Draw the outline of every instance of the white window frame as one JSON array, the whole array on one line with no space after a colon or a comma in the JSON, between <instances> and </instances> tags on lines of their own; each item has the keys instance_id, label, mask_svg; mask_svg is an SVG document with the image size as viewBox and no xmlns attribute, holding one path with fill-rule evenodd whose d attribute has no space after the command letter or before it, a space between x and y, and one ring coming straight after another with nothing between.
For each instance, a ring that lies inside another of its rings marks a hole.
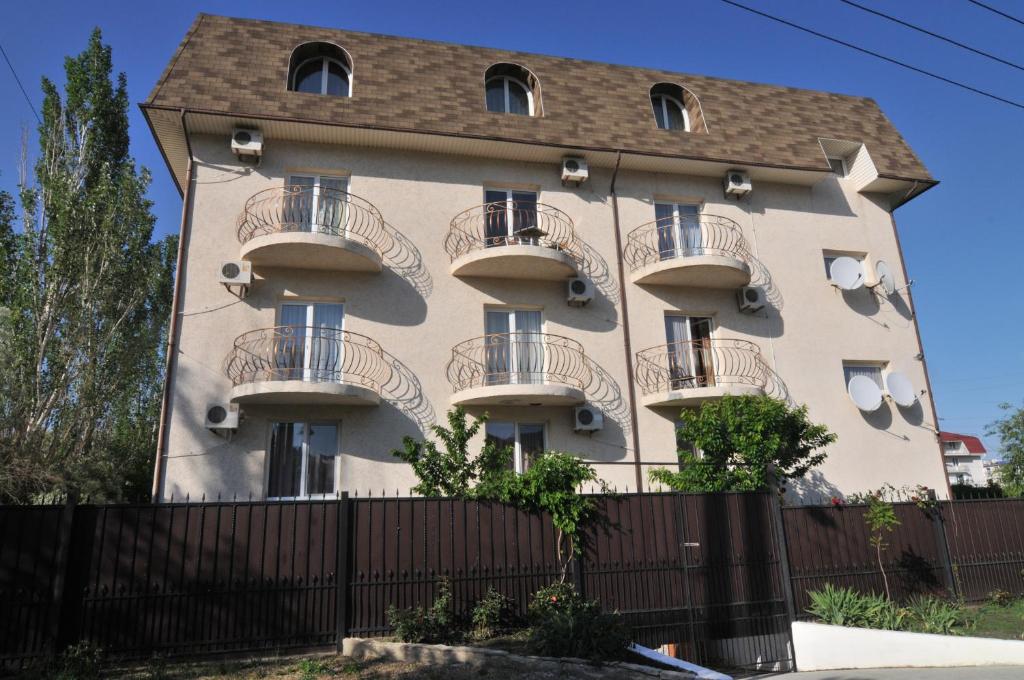
<instances>
[{"instance_id":1,"label":"white window frame","mask_svg":"<svg viewBox=\"0 0 1024 680\"><path fill-rule=\"evenodd\" d=\"M826 276L827 281L832 281L830 272L831 262L841 257L848 257L858 261L861 267L863 280L867 281L867 259L866 255L855 253L845 253L838 251L823 251L822 255L825 268Z\"/></svg>"},{"instance_id":2,"label":"white window frame","mask_svg":"<svg viewBox=\"0 0 1024 680\"><path fill-rule=\"evenodd\" d=\"M509 384L519 384L520 373L518 365L519 361L519 353L516 347L512 345L513 339L519 331L516 325L516 313L521 312L536 312L540 314L540 329L538 333L542 336L546 335L546 319L542 309L522 307L485 307L484 318L485 336L487 325L487 315L491 313L505 313L508 317L508 325L509 329L507 333L510 345L509 352ZM547 353L543 336L540 341L544 353L542 357L542 368L547 358Z\"/></svg>"},{"instance_id":3,"label":"white window frame","mask_svg":"<svg viewBox=\"0 0 1024 680\"><path fill-rule=\"evenodd\" d=\"M500 423L513 425L514 431L513 460L514 470L516 474L523 474L525 471L521 440L520 429L520 425L540 425L542 429L542 438L543 440L542 451L548 451L548 424L546 421L538 422L531 422L515 420L495 420L494 424ZM486 438L486 423L485 425L485 440Z\"/></svg>"},{"instance_id":4,"label":"white window frame","mask_svg":"<svg viewBox=\"0 0 1024 680\"><path fill-rule=\"evenodd\" d=\"M513 193L530 193L534 195L534 204L540 206L540 192L532 189L511 189L500 187L484 186L483 191L484 203L488 205L495 203L487 201L487 194L491 192L501 192L505 194L506 232L506 236L510 237L515 235L514 217L515 217L514 208L515 203L513 197Z\"/></svg>"},{"instance_id":5,"label":"white window frame","mask_svg":"<svg viewBox=\"0 0 1024 680\"><path fill-rule=\"evenodd\" d=\"M838 161L842 169L842 173L836 173L833 168L833 174L835 174L837 178L842 179L846 178L849 173L849 169L848 164L845 158L837 156L826 156L827 160L830 161L830 168L831 166L831 161Z\"/></svg>"},{"instance_id":6,"label":"white window frame","mask_svg":"<svg viewBox=\"0 0 1024 680\"><path fill-rule=\"evenodd\" d=\"M703 204L699 202L683 202L668 200L654 200L656 219L657 217L657 206L670 206L672 210L673 230L672 236L673 240L673 252L671 258L679 258L687 256L688 243L684 236L683 226L686 217L699 217L703 209ZM696 209L696 214L691 216L688 212L685 216L680 208L691 207ZM701 245L697 248L703 252L704 236L701 232ZM702 228L698 218L697 227L698 231ZM659 243L659 257L661 257L660 242Z\"/></svg>"},{"instance_id":7,"label":"white window frame","mask_svg":"<svg viewBox=\"0 0 1024 680\"><path fill-rule=\"evenodd\" d=\"M863 361L843 361L842 365L844 381L844 385L848 392L851 378L847 376L847 369L876 369L878 372L878 378L877 385L884 393L886 390L885 381L885 377L887 373L888 366L887 362Z\"/></svg>"},{"instance_id":8,"label":"white window frame","mask_svg":"<svg viewBox=\"0 0 1024 680\"><path fill-rule=\"evenodd\" d=\"M670 101L678 106L682 114L684 124L683 131L690 132L690 123L688 113L685 107L681 101L671 95L662 93L658 93L651 95L652 103L652 110L655 105L655 100L658 100L662 114L662 120L664 120L667 126L669 122L668 109L667 101ZM658 126L659 129L672 130L676 128ZM658 121L657 117L655 114L656 125Z\"/></svg>"},{"instance_id":9,"label":"white window frame","mask_svg":"<svg viewBox=\"0 0 1024 680\"><path fill-rule=\"evenodd\" d=\"M694 319L707 319L709 326L708 340L713 343L716 335L716 327L714 315L694 315L673 310L664 312L665 324L666 344L670 343L668 335L668 326L667 321L668 317L680 317L686 319L685 328L686 339L681 341L687 343L688 360L691 366L697 366L696 351L693 345L694 341L691 322ZM718 372L714 351L709 351L710 366L713 378L717 378ZM670 381L673 380L670 374ZM707 387L711 385L703 385Z\"/></svg>"},{"instance_id":10,"label":"white window frame","mask_svg":"<svg viewBox=\"0 0 1024 680\"><path fill-rule=\"evenodd\" d=\"M326 56L315 56L306 59L299 63L294 69L292 73L291 91L297 91L297 76L302 67L316 60L322 60L321 87L320 95L327 95L328 71L330 61L341 67L346 72L348 83L348 95L330 95L333 96L342 96L351 97L353 92L353 81L351 69L342 61L332 57Z\"/></svg>"},{"instance_id":11,"label":"white window frame","mask_svg":"<svg viewBox=\"0 0 1024 680\"><path fill-rule=\"evenodd\" d=\"M341 326L338 330L339 334L344 333L346 315L344 302L321 301L283 300L278 307L278 326L283 326L283 308L287 306L306 307L304 340L303 373L302 382L312 382L313 370L310 364L312 357L312 337L308 331L314 328L315 305L333 305L341 308ZM338 362L340 366L344 366L344 342L340 341L339 346ZM339 367L337 382L343 383L345 375Z\"/></svg>"},{"instance_id":12,"label":"white window frame","mask_svg":"<svg viewBox=\"0 0 1024 680\"><path fill-rule=\"evenodd\" d=\"M499 79L503 80L504 102L504 110L496 112L511 115L510 105L509 82L513 82L521 86L527 94L528 102L528 116L532 117L535 115L534 110L534 100L532 90L528 85L514 76L504 75L495 75L485 81L485 109L486 107L486 91L488 86L494 81Z\"/></svg>"},{"instance_id":13,"label":"white window frame","mask_svg":"<svg viewBox=\"0 0 1024 680\"><path fill-rule=\"evenodd\" d=\"M282 501L331 498L337 494L340 485L342 421L338 420L276 420L270 422L267 438L267 464L266 483L268 491L267 501ZM301 423L305 426L302 446L299 479L299 488L300 494L296 496L269 496L269 491L273 437L276 426L284 423ZM304 494L307 482L309 434L311 428L318 425L330 425L336 427L336 436L334 460L334 491L322 494Z\"/></svg>"},{"instance_id":14,"label":"white window frame","mask_svg":"<svg viewBox=\"0 0 1024 680\"><path fill-rule=\"evenodd\" d=\"M335 175L297 172L287 174L287 186L295 186L293 178L313 179L313 193L312 197L310 233L319 233L319 225L316 217L319 213L320 194L323 180L341 180L344 187L340 190L345 194L343 203L347 206L343 209L342 221L343 229L340 236L348 238L348 212L347 205L349 201L349 175Z\"/></svg>"}]
</instances>

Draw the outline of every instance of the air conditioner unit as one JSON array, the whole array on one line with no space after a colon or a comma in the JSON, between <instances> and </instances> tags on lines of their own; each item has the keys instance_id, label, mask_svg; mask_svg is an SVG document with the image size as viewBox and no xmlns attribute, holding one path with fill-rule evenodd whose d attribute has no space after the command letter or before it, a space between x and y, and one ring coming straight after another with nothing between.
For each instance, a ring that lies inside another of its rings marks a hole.
<instances>
[{"instance_id":1,"label":"air conditioner unit","mask_svg":"<svg viewBox=\"0 0 1024 680\"><path fill-rule=\"evenodd\" d=\"M574 408L574 431L579 432L590 432L602 430L604 421L603 414L600 410L590 406L583 406Z\"/></svg>"},{"instance_id":2,"label":"air conditioner unit","mask_svg":"<svg viewBox=\"0 0 1024 680\"><path fill-rule=\"evenodd\" d=\"M750 176L743 172L738 170L729 170L726 174L724 180L724 186L725 194L740 197L744 196L752 191L752 186Z\"/></svg>"},{"instance_id":3,"label":"air conditioner unit","mask_svg":"<svg viewBox=\"0 0 1024 680\"><path fill-rule=\"evenodd\" d=\"M263 145L263 137L261 132L257 130L239 128L235 128L232 134L231 147L233 153L241 159L257 159L262 155Z\"/></svg>"},{"instance_id":4,"label":"air conditioner unit","mask_svg":"<svg viewBox=\"0 0 1024 680\"><path fill-rule=\"evenodd\" d=\"M593 285L590 280L580 277L570 278L567 285L567 301L570 306L580 307L585 305L593 299Z\"/></svg>"},{"instance_id":5,"label":"air conditioner unit","mask_svg":"<svg viewBox=\"0 0 1024 680\"><path fill-rule=\"evenodd\" d=\"M563 186L570 183L578 187L589 178L589 171L587 161L581 157L564 157L562 163L562 173L561 177Z\"/></svg>"},{"instance_id":6,"label":"air conditioner unit","mask_svg":"<svg viewBox=\"0 0 1024 680\"><path fill-rule=\"evenodd\" d=\"M233 431L238 429L240 417L239 408L237 404L212 404L207 407L205 418L205 427L216 433L227 431L228 432Z\"/></svg>"},{"instance_id":7,"label":"air conditioner unit","mask_svg":"<svg viewBox=\"0 0 1024 680\"><path fill-rule=\"evenodd\" d=\"M765 307L765 294L762 288L754 286L744 286L737 290L737 300L740 311L744 313L754 313Z\"/></svg>"},{"instance_id":8,"label":"air conditioner unit","mask_svg":"<svg viewBox=\"0 0 1024 680\"><path fill-rule=\"evenodd\" d=\"M229 285L249 286L252 281L252 269L251 262L239 260L240 261L222 261L220 268L219 282L225 285Z\"/></svg>"}]
</instances>

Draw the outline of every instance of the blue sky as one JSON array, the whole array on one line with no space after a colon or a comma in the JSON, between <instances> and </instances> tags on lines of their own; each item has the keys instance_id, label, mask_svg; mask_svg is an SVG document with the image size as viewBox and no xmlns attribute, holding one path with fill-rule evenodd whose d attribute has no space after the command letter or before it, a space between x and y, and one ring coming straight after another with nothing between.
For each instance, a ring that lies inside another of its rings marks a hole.
<instances>
[{"instance_id":1,"label":"blue sky","mask_svg":"<svg viewBox=\"0 0 1024 680\"><path fill-rule=\"evenodd\" d=\"M998 415L998 402L1024 400L1024 298L1017 278L1024 266L1024 222L1021 211L1024 110L994 102L748 14L716 0L586 3L519 0L513 4L466 2L346 2L188 1L164 2L59 0L46 3L5 3L0 38L37 108L40 104L39 79L44 75L61 81L63 57L83 49L92 26L99 26L114 50L115 67L127 73L132 102L142 102L198 12L302 23L528 51L874 97L942 184L896 212L913 289L942 428L977 434ZM1024 72L972 55L835 1L743 0L749 5L1012 99L1024 100ZM861 1L861 3L1019 63L1024 62L1024 27L960 0ZM5 64L0 64L0 188L11 190L16 186L21 129L36 124ZM132 108L132 153L155 174L151 192L160 234L177 231L181 202L140 113ZM1007 0L989 0L990 4L1024 17L1024 4Z\"/></svg>"}]
</instances>

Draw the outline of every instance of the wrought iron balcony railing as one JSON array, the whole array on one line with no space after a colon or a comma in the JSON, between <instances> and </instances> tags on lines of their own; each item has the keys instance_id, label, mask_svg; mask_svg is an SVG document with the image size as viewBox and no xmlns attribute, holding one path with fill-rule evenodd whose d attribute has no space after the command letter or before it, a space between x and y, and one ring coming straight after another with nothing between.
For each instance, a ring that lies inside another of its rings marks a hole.
<instances>
[{"instance_id":1,"label":"wrought iron balcony railing","mask_svg":"<svg viewBox=\"0 0 1024 680\"><path fill-rule=\"evenodd\" d=\"M366 200L340 190L317 187L290 185L261 191L248 199L239 218L237 234L240 243L245 244L256 237L285 233L315 233L346 238L361 244L380 256L389 251L393 244L393 238L386 228L380 211Z\"/></svg>"},{"instance_id":2,"label":"wrought iron balcony railing","mask_svg":"<svg viewBox=\"0 0 1024 680\"><path fill-rule=\"evenodd\" d=\"M676 217L670 216L641 225L627 235L627 243L624 249L624 258L632 272L648 265L678 258L712 255L731 257L740 260L749 266L752 257L739 225L727 218L713 215L702 214Z\"/></svg>"},{"instance_id":3,"label":"wrought iron balcony railing","mask_svg":"<svg viewBox=\"0 0 1024 680\"><path fill-rule=\"evenodd\" d=\"M732 385L745 385L764 388L767 384L768 370L757 346L749 341L728 339L705 340L677 342L653 347L637 352L636 359L636 379L644 395L684 389Z\"/></svg>"},{"instance_id":4,"label":"wrought iron balcony railing","mask_svg":"<svg viewBox=\"0 0 1024 680\"><path fill-rule=\"evenodd\" d=\"M280 326L250 331L239 336L225 361L225 372L234 385L274 381L296 381L351 384L380 392L381 385L387 382L391 370L378 343L368 337L347 331L319 327Z\"/></svg>"},{"instance_id":5,"label":"wrought iron balcony railing","mask_svg":"<svg viewBox=\"0 0 1024 680\"><path fill-rule=\"evenodd\" d=\"M467 389L499 385L557 384L585 390L590 381L590 372L582 344L561 336L543 333L516 332L490 334L462 342L455 346L447 370L448 379L455 392Z\"/></svg>"},{"instance_id":6,"label":"wrought iron balcony railing","mask_svg":"<svg viewBox=\"0 0 1024 680\"><path fill-rule=\"evenodd\" d=\"M582 250L575 234L573 222L567 214L553 207L539 203L511 204L499 202L486 204L465 210L454 217L445 241L445 248L452 261L471 252L514 245L531 245L545 247L564 253L574 261L581 262Z\"/></svg>"}]
</instances>

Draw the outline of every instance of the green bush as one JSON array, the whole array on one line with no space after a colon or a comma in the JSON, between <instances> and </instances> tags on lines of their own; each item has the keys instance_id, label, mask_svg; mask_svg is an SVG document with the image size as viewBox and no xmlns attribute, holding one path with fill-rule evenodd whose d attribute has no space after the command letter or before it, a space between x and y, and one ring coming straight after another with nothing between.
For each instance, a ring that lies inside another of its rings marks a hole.
<instances>
[{"instance_id":1,"label":"green bush","mask_svg":"<svg viewBox=\"0 0 1024 680\"><path fill-rule=\"evenodd\" d=\"M513 628L516 623L512 601L491 587L485 596L477 603L472 613L473 635L474 639L481 640L491 639Z\"/></svg>"},{"instance_id":2,"label":"green bush","mask_svg":"<svg viewBox=\"0 0 1024 680\"><path fill-rule=\"evenodd\" d=\"M529 615L531 626L529 644L530 652L544 656L582 658L596 661L605 661L621 658L630 643L630 630L618 613L607 614L602 612L598 602L582 598L570 584L560 583L542 589L536 593L529 607Z\"/></svg>"},{"instance_id":3,"label":"green bush","mask_svg":"<svg viewBox=\"0 0 1024 680\"><path fill-rule=\"evenodd\" d=\"M87 642L81 642L67 648L60 654L51 658L40 666L19 677L45 677L54 680L100 680L103 660L103 653L101 649Z\"/></svg>"},{"instance_id":4,"label":"green bush","mask_svg":"<svg viewBox=\"0 0 1024 680\"><path fill-rule=\"evenodd\" d=\"M443 578L439 581L437 596L429 609L418 607L400 610L393 606L389 607L386 613L387 619L394 630L395 635L405 643L451 644L459 642L463 637L453 613L451 587L448 578Z\"/></svg>"},{"instance_id":5,"label":"green bush","mask_svg":"<svg viewBox=\"0 0 1024 680\"><path fill-rule=\"evenodd\" d=\"M911 629L919 632L949 635L956 634L958 628L962 627L965 623L962 607L958 604L946 601L930 596L919 596L912 599L907 607Z\"/></svg>"},{"instance_id":6,"label":"green bush","mask_svg":"<svg viewBox=\"0 0 1024 680\"><path fill-rule=\"evenodd\" d=\"M917 596L907 606L901 606L880 595L872 594L865 595L848 588L837 588L828 583L819 591L809 591L811 606L806 610L823 623L834 625L890 630L907 630L919 632L941 634L956 634L966 623L962 607L958 604L930 596Z\"/></svg>"},{"instance_id":7,"label":"green bush","mask_svg":"<svg viewBox=\"0 0 1024 680\"><path fill-rule=\"evenodd\" d=\"M868 606L864 597L852 589L835 587L828 583L819 591L808 591L811 601L811 605L807 610L823 623L840 626L868 627Z\"/></svg>"},{"instance_id":8,"label":"green bush","mask_svg":"<svg viewBox=\"0 0 1024 680\"><path fill-rule=\"evenodd\" d=\"M1015 598L1011 593L1005 590L997 588L988 594L988 599L991 604L996 606L1003 607L1007 606L1012 603Z\"/></svg>"}]
</instances>

